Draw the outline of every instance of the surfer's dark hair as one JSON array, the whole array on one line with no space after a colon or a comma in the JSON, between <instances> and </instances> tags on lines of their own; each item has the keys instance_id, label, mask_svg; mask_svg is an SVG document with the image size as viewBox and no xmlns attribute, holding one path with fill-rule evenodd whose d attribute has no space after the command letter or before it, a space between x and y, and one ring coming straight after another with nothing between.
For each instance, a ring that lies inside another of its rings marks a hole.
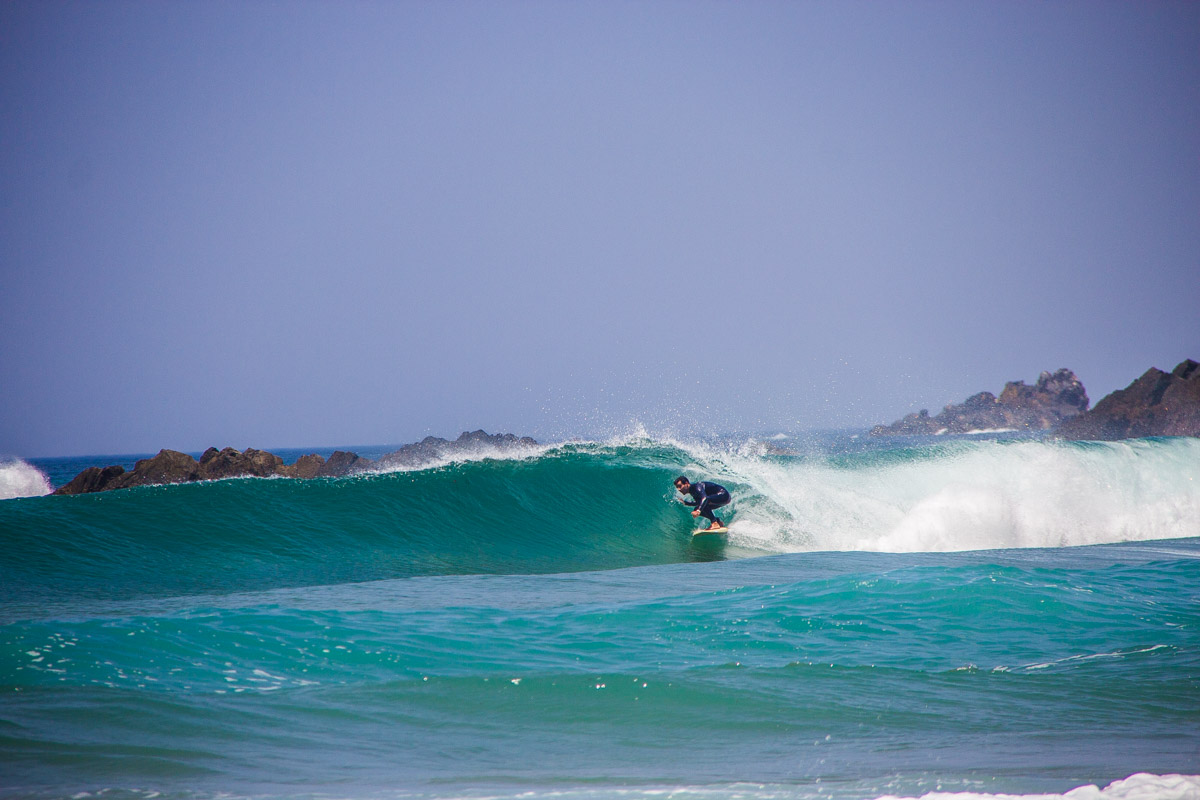
<instances>
[{"instance_id":1,"label":"surfer's dark hair","mask_svg":"<svg viewBox=\"0 0 1200 800\"><path fill-rule=\"evenodd\" d=\"M681 483L685 483L690 484L690 480L684 475L680 475L673 481L677 485Z\"/></svg>"}]
</instances>

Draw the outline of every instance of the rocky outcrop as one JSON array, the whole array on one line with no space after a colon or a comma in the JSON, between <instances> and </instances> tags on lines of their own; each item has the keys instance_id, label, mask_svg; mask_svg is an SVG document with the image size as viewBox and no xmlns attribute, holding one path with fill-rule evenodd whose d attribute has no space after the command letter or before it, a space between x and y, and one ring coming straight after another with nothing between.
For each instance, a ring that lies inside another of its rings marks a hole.
<instances>
[{"instance_id":1,"label":"rocky outcrop","mask_svg":"<svg viewBox=\"0 0 1200 800\"><path fill-rule=\"evenodd\" d=\"M372 470L415 468L460 457L483 457L538 445L533 439L506 434L491 435L480 430L464 433L455 441L432 437L402 447L374 462L349 451L335 451L327 460L316 454L303 455L293 464L287 465L279 455L251 448L241 451L228 447L220 450L210 446L198 460L185 453L164 449L152 458L139 460L130 472L119 465L86 468L67 484L56 490L55 494L82 494L148 485L167 484L241 477L283 477L305 479L321 477L339 477Z\"/></svg>"},{"instance_id":2,"label":"rocky outcrop","mask_svg":"<svg viewBox=\"0 0 1200 800\"><path fill-rule=\"evenodd\" d=\"M872 436L901 435L959 434L985 430L1048 430L1082 413L1088 408L1089 402L1085 389L1073 372L1067 369L1060 369L1054 373L1042 372L1035 385L1030 386L1021 381L1007 383L998 397L989 392L981 392L956 405L948 405L936 416L931 417L926 410L911 414L889 426L879 425L870 430Z\"/></svg>"},{"instance_id":3,"label":"rocky outcrop","mask_svg":"<svg viewBox=\"0 0 1200 800\"><path fill-rule=\"evenodd\" d=\"M1114 440L1155 436L1200 436L1200 364L1190 358L1178 365L1170 374L1153 367L1124 389L1115 391L1101 400L1090 411L1064 422L1055 433L1062 438L1077 440Z\"/></svg>"},{"instance_id":4,"label":"rocky outcrop","mask_svg":"<svg viewBox=\"0 0 1200 800\"><path fill-rule=\"evenodd\" d=\"M201 480L200 465L192 456L177 451L165 449L152 458L137 461L133 470L129 471L118 465L103 467L91 467L84 470L68 483L56 490L53 494L81 494L147 485L179 483Z\"/></svg>"},{"instance_id":5,"label":"rocky outcrop","mask_svg":"<svg viewBox=\"0 0 1200 800\"><path fill-rule=\"evenodd\" d=\"M317 477L338 477L368 469L374 464L369 459L365 459L352 452L344 451L334 451L329 460L319 467L316 474Z\"/></svg>"},{"instance_id":6,"label":"rocky outcrop","mask_svg":"<svg viewBox=\"0 0 1200 800\"><path fill-rule=\"evenodd\" d=\"M324 458L316 454L307 454L299 458L294 464L281 467L281 474L298 479L311 479L319 476L322 470L328 464Z\"/></svg>"},{"instance_id":7,"label":"rocky outcrop","mask_svg":"<svg viewBox=\"0 0 1200 800\"><path fill-rule=\"evenodd\" d=\"M90 467L82 471L68 483L56 490L53 494L77 494L97 492L111 488L115 488L116 479L125 474L125 469L118 464L106 467Z\"/></svg>"},{"instance_id":8,"label":"rocky outcrop","mask_svg":"<svg viewBox=\"0 0 1200 800\"><path fill-rule=\"evenodd\" d=\"M219 451L211 446L201 457L199 464L201 479L210 480L245 476L268 477L281 474L281 469L284 465L282 458L269 452L249 448L243 452L227 447Z\"/></svg>"},{"instance_id":9,"label":"rocky outcrop","mask_svg":"<svg viewBox=\"0 0 1200 800\"><path fill-rule=\"evenodd\" d=\"M68 483L56 490L55 494L81 494L150 485L168 484L239 477L284 477L307 478L316 477L327 465L325 459L315 454L303 455L294 465L286 465L280 456L252 448L242 451L229 447L219 450L211 447L202 454L199 461L187 454L178 451L163 449L154 458L138 460L130 472L118 465L103 468L93 467L84 470ZM326 474L335 475L347 474L330 471Z\"/></svg>"},{"instance_id":10,"label":"rocky outcrop","mask_svg":"<svg viewBox=\"0 0 1200 800\"><path fill-rule=\"evenodd\" d=\"M111 488L127 488L135 486L168 484L190 482L201 479L199 464L192 456L178 451L164 449L152 458L137 461L133 470L118 479L118 485Z\"/></svg>"},{"instance_id":11,"label":"rocky outcrop","mask_svg":"<svg viewBox=\"0 0 1200 800\"><path fill-rule=\"evenodd\" d=\"M381 457L375 467L382 469L394 469L413 468L463 457L482 457L536 447L538 442L529 437L518 437L512 434L500 434L490 435L482 430L463 432L456 441L430 436L417 443L409 444Z\"/></svg>"}]
</instances>

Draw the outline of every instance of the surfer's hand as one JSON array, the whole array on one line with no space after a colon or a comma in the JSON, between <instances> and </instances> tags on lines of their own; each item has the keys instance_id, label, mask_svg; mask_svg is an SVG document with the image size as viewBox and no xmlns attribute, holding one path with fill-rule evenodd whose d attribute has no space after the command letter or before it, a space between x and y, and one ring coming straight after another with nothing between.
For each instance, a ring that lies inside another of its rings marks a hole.
<instances>
[{"instance_id":1,"label":"surfer's hand","mask_svg":"<svg viewBox=\"0 0 1200 800\"><path fill-rule=\"evenodd\" d=\"M692 510L691 515L694 517L698 517L700 513L698 509L693 511Z\"/></svg>"}]
</instances>

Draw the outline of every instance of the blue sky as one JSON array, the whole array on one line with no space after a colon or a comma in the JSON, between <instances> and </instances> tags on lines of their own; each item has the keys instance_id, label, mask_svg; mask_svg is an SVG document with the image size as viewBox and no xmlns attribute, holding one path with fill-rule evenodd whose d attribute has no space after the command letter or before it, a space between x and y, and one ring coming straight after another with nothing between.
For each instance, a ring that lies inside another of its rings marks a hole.
<instances>
[{"instance_id":1,"label":"blue sky","mask_svg":"<svg viewBox=\"0 0 1200 800\"><path fill-rule=\"evenodd\" d=\"M1149 2L581 2L275 3L218 2L2 3L0 11L0 452L22 456L403 442L478 428L547 437L616 433L634 422L682 433L868 426L1064 366L1076 370L1094 402L1154 365L1168 370L1200 349L1200 4Z\"/></svg>"}]
</instances>

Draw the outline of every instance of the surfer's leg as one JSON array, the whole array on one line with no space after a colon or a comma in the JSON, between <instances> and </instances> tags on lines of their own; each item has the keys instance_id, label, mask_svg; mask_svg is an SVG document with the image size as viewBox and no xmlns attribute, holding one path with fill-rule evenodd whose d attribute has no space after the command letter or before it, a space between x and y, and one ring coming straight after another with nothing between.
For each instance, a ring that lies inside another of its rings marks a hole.
<instances>
[{"instance_id":1,"label":"surfer's leg","mask_svg":"<svg viewBox=\"0 0 1200 800\"><path fill-rule=\"evenodd\" d=\"M714 498L708 509L703 514L712 521L711 528L725 527L724 522L718 517L714 516L713 509L723 507L727 505L731 502L731 498L727 491Z\"/></svg>"}]
</instances>

